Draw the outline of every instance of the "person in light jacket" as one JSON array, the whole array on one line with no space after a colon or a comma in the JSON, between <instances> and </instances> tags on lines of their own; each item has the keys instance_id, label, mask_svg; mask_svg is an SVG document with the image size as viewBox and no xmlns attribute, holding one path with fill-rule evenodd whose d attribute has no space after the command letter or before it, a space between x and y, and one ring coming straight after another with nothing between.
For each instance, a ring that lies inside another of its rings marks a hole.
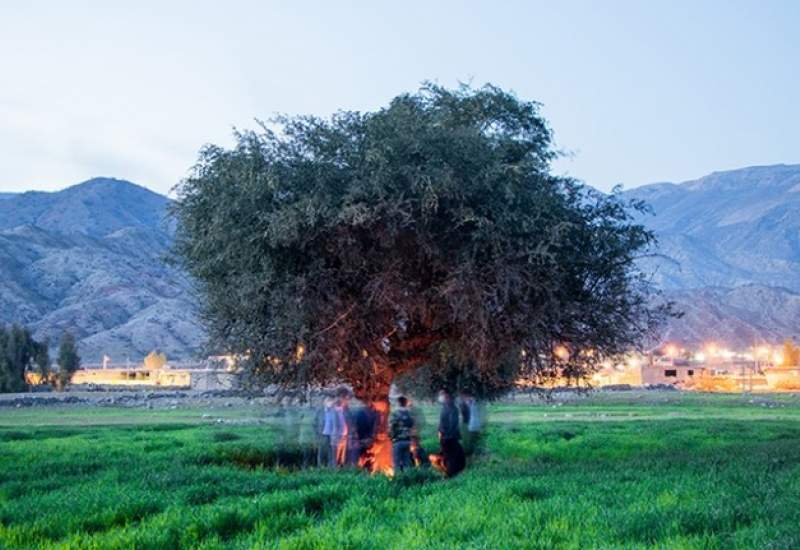
<instances>
[{"instance_id":1,"label":"person in light jacket","mask_svg":"<svg viewBox=\"0 0 800 550\"><path fill-rule=\"evenodd\" d=\"M340 397L334 403L330 410L326 412L323 434L328 436L330 452L329 455L329 465L332 467L342 466L346 463L347 443L348 430L345 415L346 400Z\"/></svg>"},{"instance_id":2,"label":"person in light jacket","mask_svg":"<svg viewBox=\"0 0 800 550\"><path fill-rule=\"evenodd\" d=\"M320 467L333 465L330 436L333 430L335 400L330 397L326 397L323 402L323 407L317 413L315 420L316 433L318 434L317 451L317 466Z\"/></svg>"}]
</instances>

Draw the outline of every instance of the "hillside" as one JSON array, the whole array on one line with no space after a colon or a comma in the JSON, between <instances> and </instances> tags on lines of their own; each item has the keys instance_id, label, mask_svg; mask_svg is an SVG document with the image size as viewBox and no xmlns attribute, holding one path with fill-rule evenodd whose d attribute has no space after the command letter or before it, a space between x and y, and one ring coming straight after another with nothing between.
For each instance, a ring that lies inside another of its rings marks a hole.
<instances>
[{"instance_id":1,"label":"hillside","mask_svg":"<svg viewBox=\"0 0 800 550\"><path fill-rule=\"evenodd\" d=\"M625 197L642 199L651 205L655 215L645 215L640 220L658 234L662 253L669 259L650 262L655 269L658 282L666 289L681 289L714 286L731 287L753 283L784 287L800 293L800 164L745 168L726 172L716 172L700 179L679 184L663 183L644 186L625 192Z\"/></svg>"},{"instance_id":2,"label":"hillside","mask_svg":"<svg viewBox=\"0 0 800 550\"><path fill-rule=\"evenodd\" d=\"M159 348L172 358L188 358L203 342L203 333L193 312L194 302L189 293L190 285L184 275L163 263L171 242L171 234L163 219L170 200L142 187L120 180L96 178L56 193L27 192L0 201L0 321L24 323L33 328L38 337L48 337L55 343L64 330L71 330L78 338L80 351L86 362L98 362L105 352L117 361L138 359L152 349Z\"/></svg>"},{"instance_id":3,"label":"hillside","mask_svg":"<svg viewBox=\"0 0 800 550\"><path fill-rule=\"evenodd\" d=\"M126 181L97 177L59 192L0 193L0 321L27 323L39 337L49 337L54 344L64 329L76 333L84 360L97 363L105 352L118 362L138 359L155 347L164 350L170 358L190 358L205 340L195 312L196 303L186 276L163 262L173 238L165 217L169 199ZM800 333L800 166L778 166L719 172L690 182L653 184L626 191L623 196L648 201L655 213L639 218L659 236L661 257L644 263L656 281L686 314L665 328L664 339L693 343L716 340L743 347L760 340L777 341Z\"/></svg>"},{"instance_id":4,"label":"hillside","mask_svg":"<svg viewBox=\"0 0 800 550\"><path fill-rule=\"evenodd\" d=\"M742 348L765 342L779 343L789 336L800 336L800 295L783 288L758 285L747 285L733 288L715 287L669 291L668 295L684 313L684 318L671 322L662 335L663 341L674 341L692 345L700 345L709 341L724 343Z\"/></svg>"},{"instance_id":5,"label":"hillside","mask_svg":"<svg viewBox=\"0 0 800 550\"><path fill-rule=\"evenodd\" d=\"M652 206L653 214L640 216L640 221L655 231L659 239L659 257L646 260L643 264L660 287L666 290L686 314L683 319L672 322L665 332L664 339L694 342L717 339L733 345L746 346L757 340L775 341L800 334L800 164L754 167L715 173L699 179L678 184L670 183L652 184L626 191L624 197L644 200Z\"/></svg>"}]
</instances>

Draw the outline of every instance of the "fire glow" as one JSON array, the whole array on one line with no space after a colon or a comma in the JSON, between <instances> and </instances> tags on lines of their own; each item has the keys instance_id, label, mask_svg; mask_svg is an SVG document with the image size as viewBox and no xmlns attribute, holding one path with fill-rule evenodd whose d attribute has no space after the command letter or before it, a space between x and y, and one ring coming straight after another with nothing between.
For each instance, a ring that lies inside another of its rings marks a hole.
<instances>
[{"instance_id":1,"label":"fire glow","mask_svg":"<svg viewBox=\"0 0 800 550\"><path fill-rule=\"evenodd\" d=\"M372 474L381 473L390 477L394 476L393 458L392 451L392 442L389 437L387 426L389 410L389 404L384 401L376 401L372 403L373 410L379 414L378 429L372 445L361 454L358 461L358 466Z\"/></svg>"}]
</instances>

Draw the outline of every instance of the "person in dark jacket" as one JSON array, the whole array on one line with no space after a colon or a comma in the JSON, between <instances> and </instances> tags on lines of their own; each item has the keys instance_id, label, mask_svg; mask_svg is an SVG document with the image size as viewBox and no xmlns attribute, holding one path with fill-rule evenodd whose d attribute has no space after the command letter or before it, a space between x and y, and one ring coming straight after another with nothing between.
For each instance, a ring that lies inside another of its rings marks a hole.
<instances>
[{"instance_id":1,"label":"person in dark jacket","mask_svg":"<svg viewBox=\"0 0 800 550\"><path fill-rule=\"evenodd\" d=\"M389 435L392 442L392 449L393 463L395 471L401 471L412 466L411 444L415 434L415 429L414 418L407 407L408 401L406 397L400 396L398 399L398 408L391 413L390 422Z\"/></svg>"},{"instance_id":2,"label":"person in dark jacket","mask_svg":"<svg viewBox=\"0 0 800 550\"><path fill-rule=\"evenodd\" d=\"M359 409L356 414L355 419L355 427L358 441L359 451L359 459L363 460L368 453L374 442L377 434L380 419L380 415L375 408L374 404L370 404Z\"/></svg>"},{"instance_id":3,"label":"person in dark jacket","mask_svg":"<svg viewBox=\"0 0 800 550\"><path fill-rule=\"evenodd\" d=\"M438 400L442 407L439 424L439 436L441 448L441 452L442 468L447 477L451 477L457 474L463 470L465 466L465 456L464 451L459 441L461 437L459 422L459 411L454 403L451 395L443 389L439 394Z\"/></svg>"}]
</instances>

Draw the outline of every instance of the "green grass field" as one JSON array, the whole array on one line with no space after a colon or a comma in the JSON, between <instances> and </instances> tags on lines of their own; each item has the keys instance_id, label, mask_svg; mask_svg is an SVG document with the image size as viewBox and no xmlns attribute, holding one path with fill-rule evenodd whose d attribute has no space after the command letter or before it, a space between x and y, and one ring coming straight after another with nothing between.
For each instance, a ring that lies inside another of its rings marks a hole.
<instances>
[{"instance_id":1,"label":"green grass field","mask_svg":"<svg viewBox=\"0 0 800 550\"><path fill-rule=\"evenodd\" d=\"M792 394L757 398L669 393L601 394L560 404L506 404L493 406L485 452L474 458L463 475L448 481L425 469L389 479L351 471L299 470L268 466L281 459L277 423L260 407L160 410L87 407L0 409L0 548L636 548L800 548L800 398ZM428 425L427 447L434 448L432 418ZM229 423L212 423L205 415L226 419Z\"/></svg>"}]
</instances>

